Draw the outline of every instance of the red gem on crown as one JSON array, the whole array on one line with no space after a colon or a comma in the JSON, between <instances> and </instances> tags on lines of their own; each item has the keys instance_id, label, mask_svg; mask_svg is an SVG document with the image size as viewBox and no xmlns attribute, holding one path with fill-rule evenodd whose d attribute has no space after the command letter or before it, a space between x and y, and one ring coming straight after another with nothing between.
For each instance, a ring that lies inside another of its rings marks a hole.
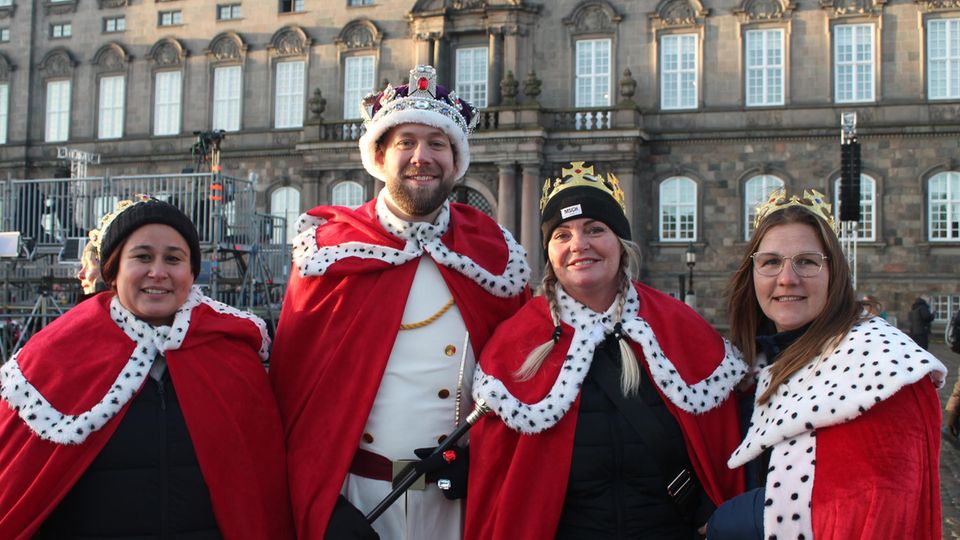
<instances>
[{"instance_id":1,"label":"red gem on crown","mask_svg":"<svg viewBox=\"0 0 960 540\"><path fill-rule=\"evenodd\" d=\"M428 79L424 77L419 77L417 85L418 85L418 89L422 91L427 89L429 85L429 83Z\"/></svg>"}]
</instances>

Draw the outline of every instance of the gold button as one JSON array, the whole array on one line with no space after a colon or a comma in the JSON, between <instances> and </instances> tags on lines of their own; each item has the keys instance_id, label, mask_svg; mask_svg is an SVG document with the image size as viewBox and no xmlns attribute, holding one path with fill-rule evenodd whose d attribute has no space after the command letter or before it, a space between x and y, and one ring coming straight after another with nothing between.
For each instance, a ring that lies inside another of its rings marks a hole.
<instances>
[{"instance_id":1,"label":"gold button","mask_svg":"<svg viewBox=\"0 0 960 540\"><path fill-rule=\"evenodd\" d=\"M438 393L438 397L442 399L447 399L450 395L450 391L447 389L441 389Z\"/></svg>"},{"instance_id":2,"label":"gold button","mask_svg":"<svg viewBox=\"0 0 960 540\"><path fill-rule=\"evenodd\" d=\"M455 345L450 344L445 347L444 351L447 356L454 356L457 350Z\"/></svg>"},{"instance_id":3,"label":"gold button","mask_svg":"<svg viewBox=\"0 0 960 540\"><path fill-rule=\"evenodd\" d=\"M442 435L437 438L437 440L438 444L442 444L443 442L447 437L447 435Z\"/></svg>"},{"instance_id":4,"label":"gold button","mask_svg":"<svg viewBox=\"0 0 960 540\"><path fill-rule=\"evenodd\" d=\"M374 437L369 433L364 433L362 436L363 441L369 444L373 442L374 441Z\"/></svg>"}]
</instances>

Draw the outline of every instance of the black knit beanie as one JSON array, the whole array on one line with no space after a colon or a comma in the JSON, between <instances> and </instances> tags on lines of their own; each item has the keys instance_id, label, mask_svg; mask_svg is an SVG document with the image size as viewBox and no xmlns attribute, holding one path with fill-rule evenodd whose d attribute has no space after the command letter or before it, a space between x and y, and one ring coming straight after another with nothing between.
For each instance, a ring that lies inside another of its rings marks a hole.
<instances>
[{"instance_id":1,"label":"black knit beanie","mask_svg":"<svg viewBox=\"0 0 960 540\"><path fill-rule=\"evenodd\" d=\"M197 230L189 218L175 206L151 197L145 197L124 208L106 226L101 232L99 256L102 263L107 261L113 251L121 246L127 238L136 230L144 225L155 224L168 225L177 231L184 239L189 247L191 270L195 279L200 274L201 253Z\"/></svg>"},{"instance_id":2,"label":"black knit beanie","mask_svg":"<svg viewBox=\"0 0 960 540\"><path fill-rule=\"evenodd\" d=\"M561 190L551 197L543 209L541 216L541 236L544 249L548 246L550 236L554 229L562 223L573 219L588 218L603 222L619 237L627 240L631 239L630 225L620 204L607 192L599 188L588 186L577 186Z\"/></svg>"}]
</instances>

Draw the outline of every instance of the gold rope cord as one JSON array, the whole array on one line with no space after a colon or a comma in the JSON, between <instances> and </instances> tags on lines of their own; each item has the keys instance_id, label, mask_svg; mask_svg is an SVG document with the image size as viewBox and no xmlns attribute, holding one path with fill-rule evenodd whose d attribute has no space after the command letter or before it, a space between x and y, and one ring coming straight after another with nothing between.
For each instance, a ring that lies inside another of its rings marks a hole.
<instances>
[{"instance_id":1,"label":"gold rope cord","mask_svg":"<svg viewBox=\"0 0 960 540\"><path fill-rule=\"evenodd\" d=\"M453 298L450 298L448 302L435 313L426 319L418 322L410 323L403 323L399 326L401 331L421 328L426 326L437 320L453 306L455 302Z\"/></svg>"}]
</instances>

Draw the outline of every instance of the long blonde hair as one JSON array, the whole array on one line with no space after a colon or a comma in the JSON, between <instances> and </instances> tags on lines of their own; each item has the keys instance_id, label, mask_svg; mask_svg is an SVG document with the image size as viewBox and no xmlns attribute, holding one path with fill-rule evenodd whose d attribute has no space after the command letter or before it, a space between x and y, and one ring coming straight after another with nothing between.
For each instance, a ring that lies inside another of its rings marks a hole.
<instances>
[{"instance_id":1,"label":"long blonde hair","mask_svg":"<svg viewBox=\"0 0 960 540\"><path fill-rule=\"evenodd\" d=\"M558 281L552 265L547 264L542 282L542 288L555 329L552 338L532 350L514 374L518 381L528 380L536 374L560 337L561 329L560 308L557 298L556 287ZM620 263L618 271L619 288L616 315L616 327L619 329L628 292L639 273L641 258L639 246L634 242L618 237L621 246ZM641 377L637 359L628 342L628 338L621 334L618 338L622 361L621 390L625 396L635 395L639 389Z\"/></svg>"}]
</instances>

